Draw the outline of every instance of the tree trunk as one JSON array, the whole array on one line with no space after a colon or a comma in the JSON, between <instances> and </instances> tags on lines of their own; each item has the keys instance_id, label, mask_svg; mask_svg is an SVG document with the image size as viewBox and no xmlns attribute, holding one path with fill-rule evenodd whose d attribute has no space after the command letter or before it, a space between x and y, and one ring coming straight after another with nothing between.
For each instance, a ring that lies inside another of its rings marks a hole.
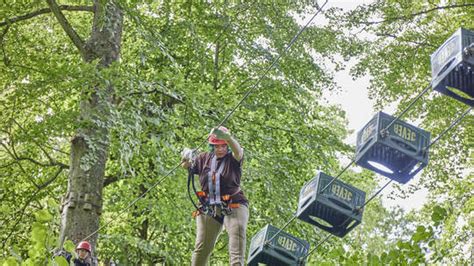
<instances>
[{"instance_id":1,"label":"tree trunk","mask_svg":"<svg viewBox=\"0 0 474 266\"><path fill-rule=\"evenodd\" d=\"M109 143L110 105L112 105L112 87L108 85L99 85L103 82L91 82L93 87L87 88L90 96L81 101L80 112L80 126L71 142L70 172L69 173L67 193L62 203L60 243L61 247L66 239L72 240L75 244L87 237L94 251L96 245L99 223L102 207L102 194L105 168L108 156ZM123 18L120 8L112 1L108 1L94 0L94 19L90 37L84 45L83 59L89 63L98 58L98 70L106 68L119 59L120 52Z\"/></svg>"}]
</instances>

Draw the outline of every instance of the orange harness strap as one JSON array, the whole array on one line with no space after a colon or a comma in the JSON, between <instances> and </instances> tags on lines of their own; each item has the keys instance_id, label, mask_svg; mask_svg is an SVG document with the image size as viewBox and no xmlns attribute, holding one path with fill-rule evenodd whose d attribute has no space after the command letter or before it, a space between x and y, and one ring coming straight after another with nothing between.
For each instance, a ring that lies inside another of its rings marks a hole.
<instances>
[{"instance_id":1,"label":"orange harness strap","mask_svg":"<svg viewBox=\"0 0 474 266\"><path fill-rule=\"evenodd\" d=\"M240 203L228 203L227 207L226 205L222 206L225 210L225 208L230 209L235 209L240 207ZM226 203L230 201L233 195L226 194L221 197L223 202L227 202ZM203 199L207 197L207 194L203 191L199 191L196 193L198 197L203 198ZM195 218L200 215L201 215L202 212L200 210L196 210L192 212L192 217Z\"/></svg>"},{"instance_id":2,"label":"orange harness strap","mask_svg":"<svg viewBox=\"0 0 474 266\"><path fill-rule=\"evenodd\" d=\"M238 208L240 207L240 203L230 203L229 206L229 208L233 209Z\"/></svg>"},{"instance_id":3,"label":"orange harness strap","mask_svg":"<svg viewBox=\"0 0 474 266\"><path fill-rule=\"evenodd\" d=\"M202 213L198 210L196 210L192 212L192 218L195 218L201 214Z\"/></svg>"}]
</instances>

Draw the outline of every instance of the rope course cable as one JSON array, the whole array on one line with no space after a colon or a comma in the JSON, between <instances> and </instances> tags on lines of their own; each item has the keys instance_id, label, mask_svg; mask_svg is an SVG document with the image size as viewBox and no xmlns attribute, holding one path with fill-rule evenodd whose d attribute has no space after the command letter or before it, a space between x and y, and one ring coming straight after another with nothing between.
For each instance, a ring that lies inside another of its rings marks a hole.
<instances>
[{"instance_id":1,"label":"rope course cable","mask_svg":"<svg viewBox=\"0 0 474 266\"><path fill-rule=\"evenodd\" d=\"M425 148L423 149L427 149L436 144L438 140L457 125L458 125L461 120L471 111L473 107L472 106L469 108L460 115L456 120L452 122L450 126L447 128L441 133ZM361 210L384 190L388 185L392 183L393 179L391 179L382 187L363 204L359 209ZM313 249L306 254L303 258L306 258L320 246L329 239L332 235L333 234L327 234L327 235L323 240L319 241ZM348 217L342 224L346 223L348 221L350 217Z\"/></svg>"},{"instance_id":2,"label":"rope course cable","mask_svg":"<svg viewBox=\"0 0 474 266\"><path fill-rule=\"evenodd\" d=\"M433 145L445 134L455 126L471 111L473 107L470 107L459 117L433 141L426 147L423 149L426 150L428 149ZM385 128L382 130L387 130L391 126L399 119L412 107L415 102L431 88L431 84L429 84L423 91L416 96L414 100L410 103L408 107L403 110L401 114L391 121L391 123ZM355 161L353 158L350 163L335 177L322 189L315 195L317 196L322 193L343 174ZM270 239L265 242L266 245L270 244L272 240L276 238L291 222L295 220L296 216L293 215L284 226L279 229ZM383 186L381 190L380 190L365 203L360 209L361 209L373 199L377 195L389 184L393 181L391 179L387 184ZM343 224L349 220L347 219Z\"/></svg>"},{"instance_id":3,"label":"rope course cable","mask_svg":"<svg viewBox=\"0 0 474 266\"><path fill-rule=\"evenodd\" d=\"M272 63L263 73L260 77L247 91L244 96L237 104L224 118L217 126L222 126L230 117L234 113L266 76L271 69L273 68L283 55L285 55L287 52L293 45L299 37L306 29L309 25L314 19L322 10L329 0L326 0L323 5L319 7L315 13L311 18L298 32L292 39L284 50ZM184 163L180 162L179 164L174 167L164 176L156 182L149 188L139 196L132 201L108 222L101 226L93 232L86 236L80 241L84 241L97 234L101 230L108 226L113 222L121 215L141 199L148 193L160 184L167 177L177 169ZM193 150L193 152L197 151L203 144L207 142L207 134L203 137L204 140L198 147Z\"/></svg>"},{"instance_id":4,"label":"rope course cable","mask_svg":"<svg viewBox=\"0 0 474 266\"><path fill-rule=\"evenodd\" d=\"M261 82L266 76L271 69L273 68L283 55L285 55L287 52L293 45L299 37L306 29L312 22L316 16L320 13L326 4L327 4L328 0L326 0L323 5L319 7L315 13L311 18L300 30L292 39L285 49L284 49L282 53L278 55L278 57L274 60L270 66L266 68L266 69L260 77L247 91L244 96L237 104L227 115L221 122L219 126L223 125L228 119L240 106L248 97L251 93Z\"/></svg>"},{"instance_id":5,"label":"rope course cable","mask_svg":"<svg viewBox=\"0 0 474 266\"><path fill-rule=\"evenodd\" d=\"M466 109L466 111L460 116L446 129L441 133L425 148L426 150L428 149L437 142L438 142L440 138L444 135L450 130L454 127L471 111L473 107L471 106L470 108Z\"/></svg>"},{"instance_id":6,"label":"rope course cable","mask_svg":"<svg viewBox=\"0 0 474 266\"><path fill-rule=\"evenodd\" d=\"M409 105L403 110L401 114L391 121L391 123L385 128L382 130L387 130L391 126L405 114L413 105L417 101L432 87L430 83L423 91L419 93ZM319 195L325 191L329 186L337 180L338 180L341 175L355 162L355 159L352 159L348 165L335 177L320 191L316 194ZM296 217L294 215L289 221L273 235L270 239L266 241L266 244L268 244L284 230Z\"/></svg>"},{"instance_id":7,"label":"rope course cable","mask_svg":"<svg viewBox=\"0 0 474 266\"><path fill-rule=\"evenodd\" d=\"M327 188L339 178L354 162L356 160L352 159L350 163L335 177L322 189L317 194L317 196L324 192ZM266 244L268 244L282 232L296 217L294 214L293 217L282 227L268 240L267 239Z\"/></svg>"},{"instance_id":8,"label":"rope course cable","mask_svg":"<svg viewBox=\"0 0 474 266\"><path fill-rule=\"evenodd\" d=\"M391 184L393 180L391 179L373 195L372 195L370 199L369 199L360 207L357 209L361 210L371 201L379 194L390 184ZM332 235L333 234L327 234L325 238L317 243L315 247L308 252L303 258L303 259L306 258L313 252L321 245L327 241ZM349 217L341 224L345 224L348 220L349 222L350 217Z\"/></svg>"},{"instance_id":9,"label":"rope course cable","mask_svg":"<svg viewBox=\"0 0 474 266\"><path fill-rule=\"evenodd\" d=\"M391 126L405 114L421 97L422 96L431 88L432 88L432 84L430 83L422 92L418 94L404 110L389 123L389 125L382 130L384 131L388 130Z\"/></svg>"},{"instance_id":10,"label":"rope course cable","mask_svg":"<svg viewBox=\"0 0 474 266\"><path fill-rule=\"evenodd\" d=\"M103 229L109 225L116 220L121 215L131 207L153 189L160 184L163 180L177 169L184 163L182 162L176 166L169 171L164 177L155 183L149 188L139 196L132 201L116 215L111 219L103 225L101 226L93 232L88 235L80 241L84 241L88 239L99 232L99 231Z\"/></svg>"}]
</instances>

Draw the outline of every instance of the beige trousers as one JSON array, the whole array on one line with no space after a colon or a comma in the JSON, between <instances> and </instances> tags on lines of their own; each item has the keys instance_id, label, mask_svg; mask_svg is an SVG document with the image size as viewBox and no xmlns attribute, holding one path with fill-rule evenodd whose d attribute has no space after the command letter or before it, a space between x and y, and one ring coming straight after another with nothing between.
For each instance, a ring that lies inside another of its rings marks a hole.
<instances>
[{"instance_id":1,"label":"beige trousers","mask_svg":"<svg viewBox=\"0 0 474 266\"><path fill-rule=\"evenodd\" d=\"M249 209L244 205L240 205L239 208L232 209L232 213L224 217L224 225L229 237L229 249L230 265L234 266L235 265L243 266L245 261L246 237L246 231L249 215ZM200 215L196 218L197 224L197 229L195 247L192 257L192 266L204 266L208 264L209 258L218 237L222 229L222 225L213 218L207 215Z\"/></svg>"}]
</instances>

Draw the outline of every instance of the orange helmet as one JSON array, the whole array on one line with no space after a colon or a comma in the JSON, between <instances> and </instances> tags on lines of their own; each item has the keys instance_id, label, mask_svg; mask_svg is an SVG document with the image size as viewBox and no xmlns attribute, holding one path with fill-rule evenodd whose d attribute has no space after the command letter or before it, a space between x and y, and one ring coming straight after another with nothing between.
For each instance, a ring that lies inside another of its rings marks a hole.
<instances>
[{"instance_id":1,"label":"orange helmet","mask_svg":"<svg viewBox=\"0 0 474 266\"><path fill-rule=\"evenodd\" d=\"M91 252L91 246L89 242L85 241L81 241L76 248L76 250L82 249L87 250L90 254Z\"/></svg>"},{"instance_id":2,"label":"orange helmet","mask_svg":"<svg viewBox=\"0 0 474 266\"><path fill-rule=\"evenodd\" d=\"M220 145L227 144L224 140L220 139L217 138L215 134L212 134L212 129L211 132L209 135L208 140L209 144L214 145ZM229 131L226 127L220 126L218 129L222 131L228 133L226 132L230 132Z\"/></svg>"}]
</instances>

